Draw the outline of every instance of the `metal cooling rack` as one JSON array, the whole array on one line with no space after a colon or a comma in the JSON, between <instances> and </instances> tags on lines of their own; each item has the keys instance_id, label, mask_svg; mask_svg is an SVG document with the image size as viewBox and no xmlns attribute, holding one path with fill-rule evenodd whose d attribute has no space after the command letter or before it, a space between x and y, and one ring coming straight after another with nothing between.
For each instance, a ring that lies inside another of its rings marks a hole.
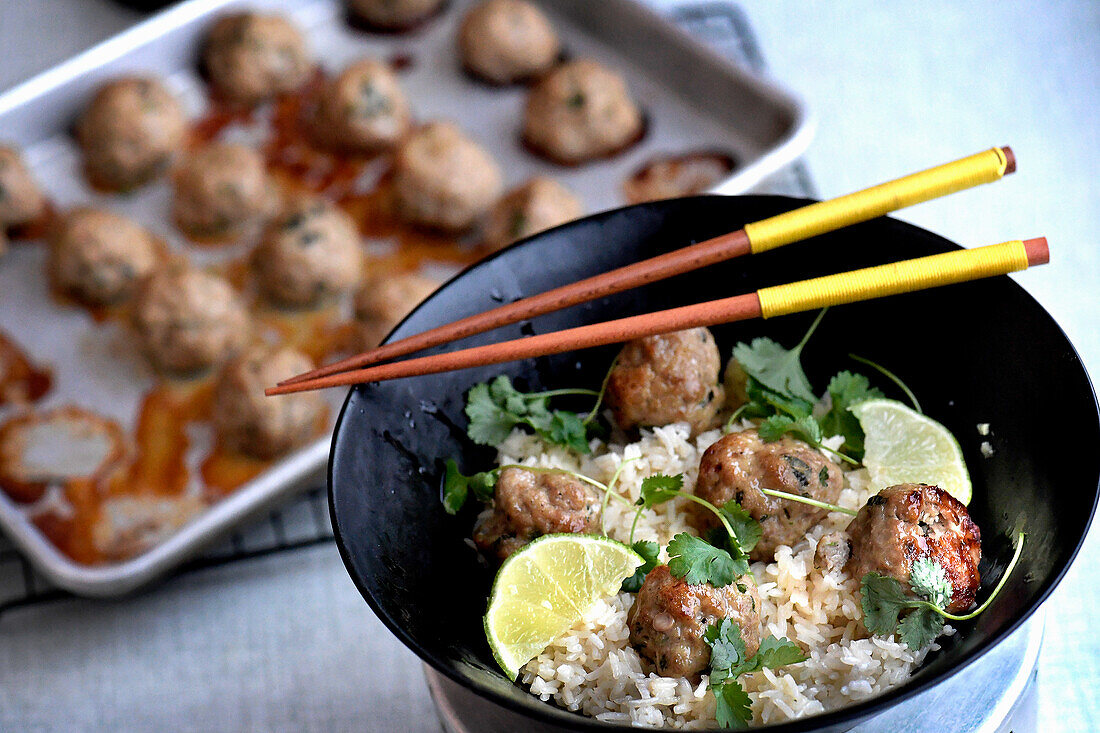
<instances>
[{"instance_id":1,"label":"metal cooling rack","mask_svg":"<svg viewBox=\"0 0 1100 733\"><path fill-rule=\"evenodd\" d=\"M234 532L225 540L199 557L178 568L170 577L255 558L326 544L334 540L330 522L325 487L318 486L309 489L263 519ZM671 19L688 32L710 45L726 57L758 73L765 71L765 62L746 16L740 7L726 2L703 2L679 6L670 15ZM51 586L36 573L28 561L4 538L0 538L0 616L11 610L74 597L69 593ZM760 192L814 197L815 189L804 163L798 162L770 178L754 190Z\"/></svg>"}]
</instances>

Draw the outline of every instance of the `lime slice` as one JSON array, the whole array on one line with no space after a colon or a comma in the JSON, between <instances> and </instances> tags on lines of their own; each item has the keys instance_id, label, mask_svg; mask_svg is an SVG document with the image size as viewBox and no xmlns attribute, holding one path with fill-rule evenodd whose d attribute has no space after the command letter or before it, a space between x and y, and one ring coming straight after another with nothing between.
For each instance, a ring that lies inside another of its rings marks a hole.
<instances>
[{"instance_id":1,"label":"lime slice","mask_svg":"<svg viewBox=\"0 0 1100 733\"><path fill-rule=\"evenodd\" d=\"M521 667L544 650L553 641L571 628L597 600L616 594L625 578L631 576L644 561L638 554L622 543L600 536L572 534L555 534L541 537L515 553L503 563L494 582L484 623L486 636L497 662L511 680L515 680Z\"/></svg>"},{"instance_id":2,"label":"lime slice","mask_svg":"<svg viewBox=\"0 0 1100 733\"><path fill-rule=\"evenodd\" d=\"M968 504L972 496L972 486L960 446L950 431L941 424L897 401L885 399L872 399L850 407L866 433L864 463L870 474L872 485L878 489L902 483L924 483L939 486L964 504Z\"/></svg>"}]
</instances>

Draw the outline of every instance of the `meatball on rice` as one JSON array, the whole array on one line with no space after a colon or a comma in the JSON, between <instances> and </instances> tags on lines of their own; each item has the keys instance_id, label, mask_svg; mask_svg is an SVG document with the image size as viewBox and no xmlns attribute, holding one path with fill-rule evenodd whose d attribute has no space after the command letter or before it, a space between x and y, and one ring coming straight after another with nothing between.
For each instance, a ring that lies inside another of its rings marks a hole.
<instances>
[{"instance_id":1,"label":"meatball on rice","mask_svg":"<svg viewBox=\"0 0 1100 733\"><path fill-rule=\"evenodd\" d=\"M12 147L0 146L0 230L13 226L18 226L34 221L42 216L46 207L46 201L37 183L26 166L19 152Z\"/></svg>"},{"instance_id":2,"label":"meatball on rice","mask_svg":"<svg viewBox=\"0 0 1100 733\"><path fill-rule=\"evenodd\" d=\"M233 288L222 278L186 266L172 265L156 272L141 285L135 298L134 321L139 340L153 364L164 371L179 373L193 372L211 367L238 352L249 338L250 324L248 313Z\"/></svg>"},{"instance_id":3,"label":"meatball on rice","mask_svg":"<svg viewBox=\"0 0 1100 733\"><path fill-rule=\"evenodd\" d=\"M356 337L360 350L366 350L378 346L384 337L421 302L439 287L438 281L413 273L369 277L362 285L355 295L355 319Z\"/></svg>"},{"instance_id":4,"label":"meatball on rice","mask_svg":"<svg viewBox=\"0 0 1100 733\"><path fill-rule=\"evenodd\" d=\"M76 135L83 152L85 169L93 184L110 190L127 190L143 184L165 171L184 143L187 122L182 107L172 94L157 80L150 78L125 78L109 82L100 87L76 124Z\"/></svg>"},{"instance_id":5,"label":"meatball on rice","mask_svg":"<svg viewBox=\"0 0 1100 733\"><path fill-rule=\"evenodd\" d=\"M979 527L969 517L966 507L939 487L922 484L901 484L883 490L870 498L846 529L851 541L851 557L847 567L850 576L861 580L869 571L897 579L907 589L913 563L922 558L931 558L943 568L953 590L951 601L945 610L954 613L966 611L973 605L980 583L978 567L981 557L981 540Z\"/></svg>"},{"instance_id":6,"label":"meatball on rice","mask_svg":"<svg viewBox=\"0 0 1100 733\"><path fill-rule=\"evenodd\" d=\"M410 29L435 14L443 5L445 0L348 0L348 8L355 18L370 27L384 31L398 31Z\"/></svg>"},{"instance_id":7,"label":"meatball on rice","mask_svg":"<svg viewBox=\"0 0 1100 733\"><path fill-rule=\"evenodd\" d=\"M724 389L718 382L720 356L712 334L707 328L697 328L666 334L647 337L627 343L620 352L608 379L607 402L618 425L624 430L647 426L660 426L678 422L688 422L695 434L715 427L724 398Z\"/></svg>"},{"instance_id":8,"label":"meatball on rice","mask_svg":"<svg viewBox=\"0 0 1100 733\"><path fill-rule=\"evenodd\" d=\"M264 389L280 380L312 369L315 364L305 355L288 347L253 346L227 364L219 375L214 400L213 421L219 437L228 448L259 459L274 458L310 441L316 434L326 410L324 399L317 393L308 392L265 398Z\"/></svg>"},{"instance_id":9,"label":"meatball on rice","mask_svg":"<svg viewBox=\"0 0 1100 733\"><path fill-rule=\"evenodd\" d=\"M642 136L644 125L643 115L630 96L624 81L619 75L590 60L578 60L563 64L542 78L530 92L525 106L523 136L527 145L541 155L559 164L573 165L612 155L630 146Z\"/></svg>"},{"instance_id":10,"label":"meatball on rice","mask_svg":"<svg viewBox=\"0 0 1100 733\"><path fill-rule=\"evenodd\" d=\"M446 231L458 232L469 228L486 213L500 194L503 176L497 164L483 148L468 138L450 122L434 122L417 129L398 148L394 165L394 184L398 214L411 223Z\"/></svg>"},{"instance_id":11,"label":"meatball on rice","mask_svg":"<svg viewBox=\"0 0 1100 733\"><path fill-rule=\"evenodd\" d=\"M667 565L660 565L648 573L627 616L631 644L640 655L652 663L657 674L664 677L685 677L696 680L710 665L711 649L704 637L708 627L723 619L729 619L739 625L747 659L758 651L761 639L760 595L751 573L727 586L717 588L708 583L693 585L674 577Z\"/></svg>"},{"instance_id":12,"label":"meatball on rice","mask_svg":"<svg viewBox=\"0 0 1100 733\"><path fill-rule=\"evenodd\" d=\"M251 106L280 94L296 90L306 81L311 65L305 42L301 34L293 24L281 15L246 12L223 16L215 22L206 40L203 52L203 64L211 85L216 92L226 99L239 104Z\"/></svg>"},{"instance_id":13,"label":"meatball on rice","mask_svg":"<svg viewBox=\"0 0 1100 733\"><path fill-rule=\"evenodd\" d=\"M479 548L503 560L539 536L556 533L598 533L600 526L602 494L594 487L568 474L537 472L514 467L502 469L496 485L492 507L481 514L474 529L473 538Z\"/></svg>"},{"instance_id":14,"label":"meatball on rice","mask_svg":"<svg viewBox=\"0 0 1100 733\"><path fill-rule=\"evenodd\" d=\"M302 196L292 200L277 219L268 224L260 244L253 253L253 263L259 285L266 297L276 304L292 307L303 307L321 303L352 288L359 280L364 259L355 225L347 214L330 202L319 198Z\"/></svg>"},{"instance_id":15,"label":"meatball on rice","mask_svg":"<svg viewBox=\"0 0 1100 733\"><path fill-rule=\"evenodd\" d=\"M243 145L217 142L207 146L188 157L175 175L174 217L182 230L196 236L225 236L233 234L271 208L273 197L263 157L256 151Z\"/></svg>"},{"instance_id":16,"label":"meatball on rice","mask_svg":"<svg viewBox=\"0 0 1100 733\"><path fill-rule=\"evenodd\" d=\"M459 49L464 67L473 74L491 83L507 84L533 77L551 68L557 61L560 51L560 43L551 23L537 7L523 0L488 0L472 7L463 19L459 31Z\"/></svg>"},{"instance_id":17,"label":"meatball on rice","mask_svg":"<svg viewBox=\"0 0 1100 733\"><path fill-rule=\"evenodd\" d=\"M108 211L87 207L78 207L70 212L56 225L50 240L50 271L57 287L84 302L93 305L107 305L127 300L132 296L141 280L152 272L157 265L160 252L159 243L148 231L128 218Z\"/></svg>"},{"instance_id":18,"label":"meatball on rice","mask_svg":"<svg viewBox=\"0 0 1100 733\"><path fill-rule=\"evenodd\" d=\"M536 177L508 193L495 204L487 219L484 239L486 244L494 250L502 248L518 240L578 218L583 215L583 205L578 197L566 187L554 180L546 177Z\"/></svg>"},{"instance_id":19,"label":"meatball on rice","mask_svg":"<svg viewBox=\"0 0 1100 733\"><path fill-rule=\"evenodd\" d=\"M351 64L338 75L325 83L319 95L313 121L314 134L320 142L334 148L369 153L391 149L408 133L412 118L409 104L396 76L388 65L368 58Z\"/></svg>"},{"instance_id":20,"label":"meatball on rice","mask_svg":"<svg viewBox=\"0 0 1100 733\"><path fill-rule=\"evenodd\" d=\"M809 529L823 521L829 511L798 502L775 498L762 493L761 489L777 490L832 504L836 503L844 486L843 470L820 452L802 441L786 436L771 442L763 442L755 428L725 435L706 450L700 462L694 494L718 507L734 499L760 524L763 535L750 554L752 560L770 561L779 545L794 546L805 537ZM701 533L718 525L717 519L712 512L693 502L689 508L693 524Z\"/></svg>"}]
</instances>

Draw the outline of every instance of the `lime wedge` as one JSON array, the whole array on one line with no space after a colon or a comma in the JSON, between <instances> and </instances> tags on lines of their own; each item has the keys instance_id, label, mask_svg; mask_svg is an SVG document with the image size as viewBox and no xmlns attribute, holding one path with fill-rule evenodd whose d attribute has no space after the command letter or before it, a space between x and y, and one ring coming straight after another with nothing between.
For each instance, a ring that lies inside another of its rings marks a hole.
<instances>
[{"instance_id":1,"label":"lime wedge","mask_svg":"<svg viewBox=\"0 0 1100 733\"><path fill-rule=\"evenodd\" d=\"M872 399L850 407L866 433L864 463L870 474L872 485L877 489L904 483L924 483L939 486L964 504L968 504L972 496L972 486L960 446L950 431L941 424L897 401L885 399Z\"/></svg>"},{"instance_id":2,"label":"lime wedge","mask_svg":"<svg viewBox=\"0 0 1100 733\"><path fill-rule=\"evenodd\" d=\"M626 545L602 536L571 534L555 534L541 537L515 553L503 563L494 582L484 623L486 636L497 662L510 679L515 680L521 667L544 650L553 641L571 628L597 600L616 594L625 578L631 576L644 560Z\"/></svg>"}]
</instances>

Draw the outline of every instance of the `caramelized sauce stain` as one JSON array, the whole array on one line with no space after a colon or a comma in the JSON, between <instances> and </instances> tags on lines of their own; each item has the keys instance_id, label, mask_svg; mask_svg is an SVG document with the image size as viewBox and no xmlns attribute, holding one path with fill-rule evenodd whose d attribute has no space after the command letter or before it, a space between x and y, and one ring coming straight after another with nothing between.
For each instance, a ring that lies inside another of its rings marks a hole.
<instances>
[{"instance_id":1,"label":"caramelized sauce stain","mask_svg":"<svg viewBox=\"0 0 1100 733\"><path fill-rule=\"evenodd\" d=\"M0 404L24 405L36 402L44 397L51 389L53 382L53 375L49 369L34 363L18 344L4 333L0 331Z\"/></svg>"}]
</instances>

